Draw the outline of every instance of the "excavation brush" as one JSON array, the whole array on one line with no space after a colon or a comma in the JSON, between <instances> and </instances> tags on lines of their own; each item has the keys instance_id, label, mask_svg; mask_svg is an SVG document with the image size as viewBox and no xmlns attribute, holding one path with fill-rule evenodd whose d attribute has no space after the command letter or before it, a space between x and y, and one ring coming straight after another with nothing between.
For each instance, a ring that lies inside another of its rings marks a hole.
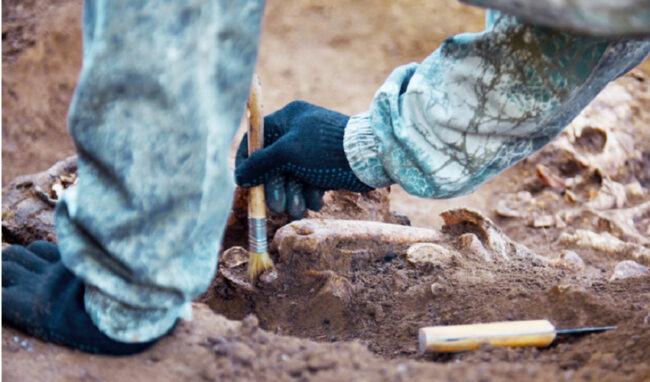
<instances>
[{"instance_id":1,"label":"excavation brush","mask_svg":"<svg viewBox=\"0 0 650 382\"><path fill-rule=\"evenodd\" d=\"M427 327L419 329L419 347L421 352L453 352L476 349L482 344L486 343L496 346L518 347L527 346L545 347L551 344L557 334L569 334L597 332L615 329L615 326L581 328L556 330L552 323L547 320L530 320L528 321L511 321L465 325Z\"/></svg>"},{"instance_id":2,"label":"excavation brush","mask_svg":"<svg viewBox=\"0 0 650 382\"><path fill-rule=\"evenodd\" d=\"M264 184L249 189L249 207L248 211L249 231L249 254L248 271L251 281L255 280L257 276L274 265L267 251L266 218L266 210L264 194ZM255 151L263 148L264 144L263 140L264 134L264 121L262 111L262 104L261 83L258 76L254 74L248 104L249 115L248 146L249 155Z\"/></svg>"}]
</instances>

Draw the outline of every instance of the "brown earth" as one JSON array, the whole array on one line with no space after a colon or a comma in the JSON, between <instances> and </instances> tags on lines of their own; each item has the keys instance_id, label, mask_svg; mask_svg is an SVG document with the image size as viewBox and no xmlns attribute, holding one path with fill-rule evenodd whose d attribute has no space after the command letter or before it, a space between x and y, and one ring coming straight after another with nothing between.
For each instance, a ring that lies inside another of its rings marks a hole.
<instances>
[{"instance_id":1,"label":"brown earth","mask_svg":"<svg viewBox=\"0 0 650 382\"><path fill-rule=\"evenodd\" d=\"M549 147L494 179L471 196L444 201L414 199L393 186L389 208L404 213L419 230L402 225L331 220L301 220L277 230L271 251L278 268L253 287L245 278L245 256L235 248L223 255L213 285L194 307L195 319L180 326L148 352L124 359L93 356L43 343L6 326L2 332L3 370L6 380L396 380L546 380L637 381L650 380L650 274L641 267L650 265L650 83L640 71L611 84ZM350 114L364 110L377 88L394 66L423 58L450 34L480 30L483 12L451 1L386 1L328 2L313 1L268 3L259 62L267 110L274 110L297 97ZM65 131L65 113L80 65L80 1L25 1L3 5L3 185L18 175L41 171L74 152ZM547 318L560 328L617 324L618 329L604 333L560 338L549 348L496 348L484 345L477 351L443 355L421 355L417 351L417 330L420 326ZM35 178L19 180L3 188L3 241L19 242L47 236L48 229L17 232L29 217L51 230L52 186L59 183L66 187L70 165L57 167L66 177L44 173ZM401 224L406 221L390 213L385 190L368 196L330 193L328 210L316 217L375 220ZM235 209L226 248L245 242L245 233ZM632 259L641 271L627 279L623 268ZM346 208L357 203L366 207L348 212ZM465 206L482 211L482 215L458 208ZM454 208L443 220L437 213Z\"/></svg>"}]
</instances>

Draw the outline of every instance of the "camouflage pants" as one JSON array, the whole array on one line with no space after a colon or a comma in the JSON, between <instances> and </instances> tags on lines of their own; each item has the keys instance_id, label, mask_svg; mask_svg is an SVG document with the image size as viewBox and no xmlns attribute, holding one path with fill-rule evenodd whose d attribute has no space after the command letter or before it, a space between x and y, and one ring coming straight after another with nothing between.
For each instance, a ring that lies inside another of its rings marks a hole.
<instances>
[{"instance_id":1,"label":"camouflage pants","mask_svg":"<svg viewBox=\"0 0 650 382\"><path fill-rule=\"evenodd\" d=\"M85 306L95 324L111 338L125 342L147 341L165 333L179 317L191 311L189 302L207 288L216 268L219 247L231 202L234 185L227 161L227 154L244 109L256 59L263 0L229 1L194 1L87 0L84 5L83 26L83 67L69 112L69 128L77 148L79 158L77 186L68 190L57 207L56 226L63 263L86 283Z\"/></svg>"}]
</instances>

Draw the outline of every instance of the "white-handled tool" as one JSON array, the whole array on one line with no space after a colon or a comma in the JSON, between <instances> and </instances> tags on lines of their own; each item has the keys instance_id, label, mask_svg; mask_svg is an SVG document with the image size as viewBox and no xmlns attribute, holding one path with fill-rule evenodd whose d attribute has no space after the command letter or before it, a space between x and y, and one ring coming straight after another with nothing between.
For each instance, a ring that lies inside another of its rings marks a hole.
<instances>
[{"instance_id":1,"label":"white-handled tool","mask_svg":"<svg viewBox=\"0 0 650 382\"><path fill-rule=\"evenodd\" d=\"M556 330L553 324L547 320L531 320L529 321L510 321L464 325L442 326L427 327L419 329L419 348L421 352L452 352L477 349L482 343L488 343L494 346L508 346L512 347L529 346L546 347L555 339L557 334L565 334L604 331L614 329L615 326L570 329Z\"/></svg>"}]
</instances>

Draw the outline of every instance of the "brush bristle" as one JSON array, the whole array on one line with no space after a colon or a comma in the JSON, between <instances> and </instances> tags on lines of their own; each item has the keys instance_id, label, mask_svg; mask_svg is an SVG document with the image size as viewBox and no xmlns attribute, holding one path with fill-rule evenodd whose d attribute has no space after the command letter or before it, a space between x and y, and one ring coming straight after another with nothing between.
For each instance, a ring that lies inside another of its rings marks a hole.
<instances>
[{"instance_id":1,"label":"brush bristle","mask_svg":"<svg viewBox=\"0 0 650 382\"><path fill-rule=\"evenodd\" d=\"M263 272L268 269L272 268L275 265L267 252L260 253L254 252L249 252L248 272L251 280L253 281Z\"/></svg>"}]
</instances>

